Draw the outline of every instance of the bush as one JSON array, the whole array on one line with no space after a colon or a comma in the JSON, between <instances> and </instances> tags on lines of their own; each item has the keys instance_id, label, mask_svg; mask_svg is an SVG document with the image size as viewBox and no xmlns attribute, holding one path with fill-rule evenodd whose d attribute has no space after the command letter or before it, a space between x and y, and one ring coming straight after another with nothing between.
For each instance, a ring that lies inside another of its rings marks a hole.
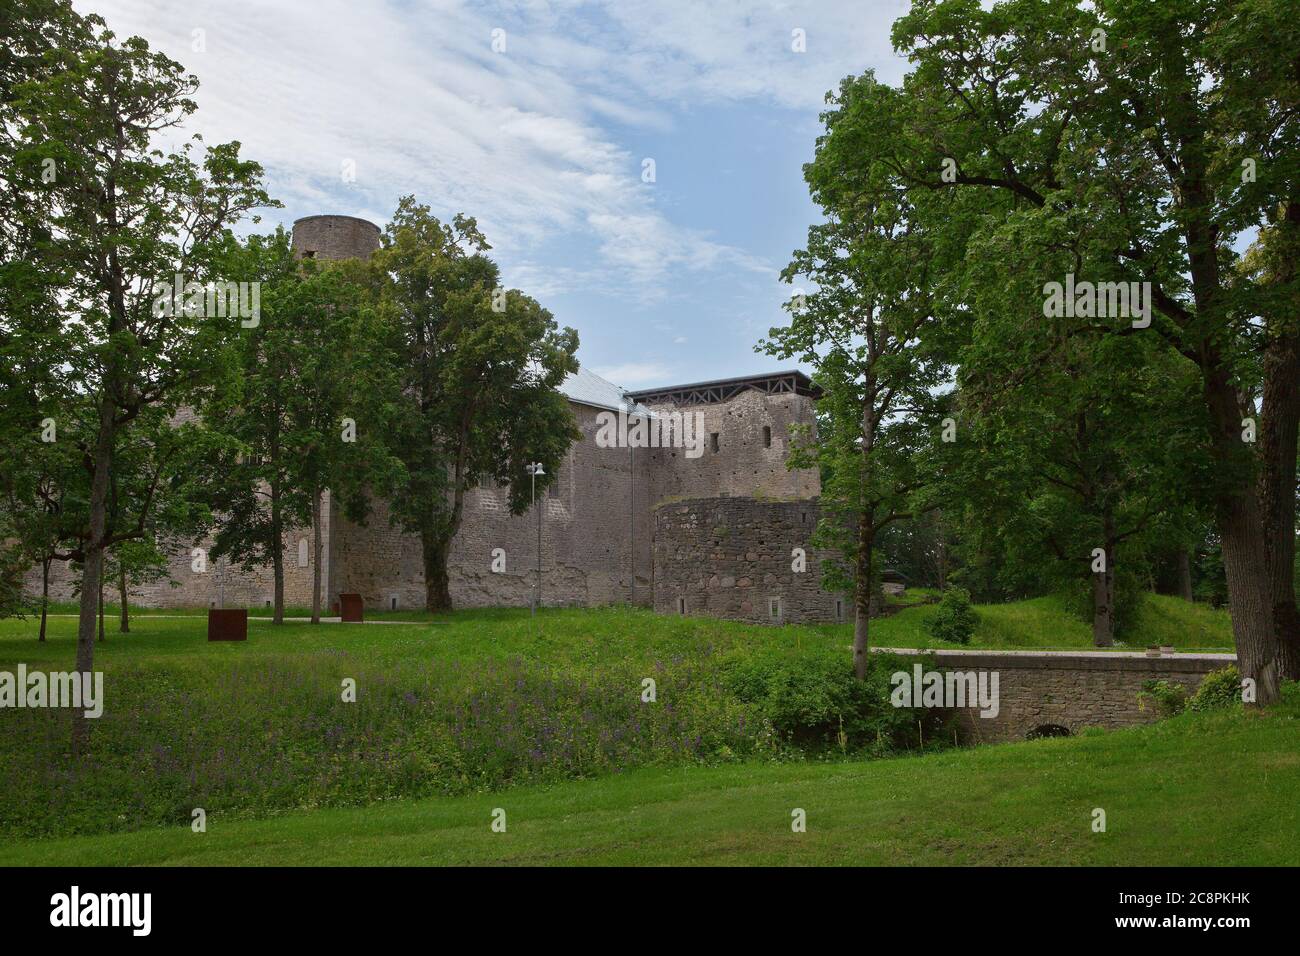
<instances>
[{"instance_id":1,"label":"bush","mask_svg":"<svg viewBox=\"0 0 1300 956\"><path fill-rule=\"evenodd\" d=\"M1172 683L1162 680L1145 680L1138 695L1139 706L1144 709L1148 703L1153 705L1159 715L1163 717L1174 716L1182 712L1187 704L1186 689L1179 683Z\"/></svg>"},{"instance_id":2,"label":"bush","mask_svg":"<svg viewBox=\"0 0 1300 956\"><path fill-rule=\"evenodd\" d=\"M969 592L963 589L954 587L945 589L937 609L925 622L925 627L928 634L938 640L962 644L968 644L976 629L978 622L978 618L971 604Z\"/></svg>"},{"instance_id":3,"label":"bush","mask_svg":"<svg viewBox=\"0 0 1300 956\"><path fill-rule=\"evenodd\" d=\"M1241 701L1241 675L1235 664L1209 673L1205 676L1197 690L1188 703L1188 709L1195 712L1201 712L1228 707Z\"/></svg>"},{"instance_id":4,"label":"bush","mask_svg":"<svg viewBox=\"0 0 1300 956\"><path fill-rule=\"evenodd\" d=\"M735 660L724 668L723 685L741 702L757 705L775 730L787 743L812 749L836 747L843 751L867 749L877 753L912 748L929 741L947 738L934 711L894 707L890 701L890 675L898 670L911 668L889 655L871 655L866 680L856 681L851 662L840 655L810 653L795 657L769 655Z\"/></svg>"}]
</instances>

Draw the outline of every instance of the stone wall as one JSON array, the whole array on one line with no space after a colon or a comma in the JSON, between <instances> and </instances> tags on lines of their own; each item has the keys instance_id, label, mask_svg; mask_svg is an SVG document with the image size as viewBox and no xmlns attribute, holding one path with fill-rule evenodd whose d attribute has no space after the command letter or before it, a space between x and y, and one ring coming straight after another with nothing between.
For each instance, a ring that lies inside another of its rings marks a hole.
<instances>
[{"instance_id":1,"label":"stone wall","mask_svg":"<svg viewBox=\"0 0 1300 956\"><path fill-rule=\"evenodd\" d=\"M366 220L350 216L330 215L318 215L301 218L295 221L292 234L292 248L297 256L329 260L356 258L365 259L379 249L381 232L378 226Z\"/></svg>"},{"instance_id":2,"label":"stone wall","mask_svg":"<svg viewBox=\"0 0 1300 956\"><path fill-rule=\"evenodd\" d=\"M633 600L631 568L635 547L637 604L651 602L651 512L648 449L598 448L595 441L599 408L569 403L583 437L572 446L553 486L540 496L537 508L542 509L542 599L544 606L625 603ZM458 607L527 606L534 600L537 572L537 509L511 516L506 488L482 487L467 492L463 521L448 561L453 604ZM368 607L423 607L424 578L419 539L390 526L386 504L377 501L364 527L337 517L332 559L337 590L360 592ZM505 551L505 572L492 571L493 549Z\"/></svg>"},{"instance_id":3,"label":"stone wall","mask_svg":"<svg viewBox=\"0 0 1300 956\"><path fill-rule=\"evenodd\" d=\"M167 577L129 590L131 601L143 607L270 607L274 600L273 570L269 563L246 571L225 561L215 561L208 554L205 572L194 572L192 549L199 546L209 553L212 545L211 538L175 543L167 552L168 562ZM294 528L284 536L284 590L286 606L305 608L311 606L313 578L313 554L310 528ZM64 561L51 564L50 596L55 601L76 601L74 588L80 581L80 573ZM27 593L39 596L41 589L41 569L38 564L28 572L25 582ZM326 561L322 581L322 606L327 611L332 600L329 577L329 565ZM106 579L104 583L105 602L116 603L119 598L116 579ZM329 492L324 495L322 527L325 543L329 540ZM306 541L305 564L299 562L302 541Z\"/></svg>"},{"instance_id":4,"label":"stone wall","mask_svg":"<svg viewBox=\"0 0 1300 956\"><path fill-rule=\"evenodd\" d=\"M702 454L691 458L684 447L600 448L596 446L597 417L605 409L569 402L583 436L571 449L553 487L524 515L510 515L505 488L483 487L467 492L464 517L449 559L451 595L456 607L526 606L537 598L538 515L541 511L541 591L545 605L595 605L633 601L676 612L678 593L687 599L687 611L759 621L835 620L849 605L819 591L819 558L809 553L806 573L791 572L791 547L804 546L816 523L815 500L820 488L816 469L789 471L790 425L815 423L810 395L747 390L721 402L652 405L657 412L703 416ZM340 592L358 591L369 608L422 608L425 590L420 541L390 524L386 503L377 500L365 524L350 523L335 507L326 509L324 603L327 609ZM159 606L253 606L270 604L272 590L270 566L246 572L211 562L203 575L191 571L191 548L210 546L210 540L178 544L170 561L171 578L133 591L140 604ZM326 260L367 257L379 248L381 232L372 222L349 216L321 215L297 219L293 232L294 254ZM678 510L663 513L663 549L655 547L657 502L705 498L725 502L701 518L711 530L734 523L735 535L727 544L713 537L697 541L694 519ZM305 567L298 564L298 543L309 531L295 530L286 535L285 596L287 605L310 605L312 576L310 545ZM53 566L52 595L69 600L73 578L65 564ZM505 572L493 572L493 552L505 551ZM40 592L38 567L27 580L30 589ZM769 600L781 602L773 614ZM665 587L654 587L662 573Z\"/></svg>"},{"instance_id":5,"label":"stone wall","mask_svg":"<svg viewBox=\"0 0 1300 956\"><path fill-rule=\"evenodd\" d=\"M1144 654L1123 652L946 651L928 652L935 660L935 669L945 672L997 672L999 689L999 711L996 717L980 718L977 707L956 710L959 734L969 742L1022 739L1031 731L1047 725L1061 726L1073 734L1086 727L1113 728L1154 721L1159 716L1150 702L1140 706L1138 696L1146 680L1163 680L1182 684L1191 694L1207 673L1235 663L1234 654L1178 654L1148 657ZM906 655L916 651L895 651Z\"/></svg>"},{"instance_id":6,"label":"stone wall","mask_svg":"<svg viewBox=\"0 0 1300 956\"><path fill-rule=\"evenodd\" d=\"M655 465L653 473L655 501L677 498L731 497L797 499L816 498L820 493L819 475L815 469L790 470L785 466L790 447L790 425L814 425L812 399L798 394L766 395L751 388L722 403L685 405L651 404L650 411L663 414L674 412L689 415L699 412L703 417L703 452L698 458L687 457L683 448L652 449Z\"/></svg>"},{"instance_id":7,"label":"stone wall","mask_svg":"<svg viewBox=\"0 0 1300 956\"><path fill-rule=\"evenodd\" d=\"M729 496L660 503L655 510L655 610L664 613L700 614L765 623L829 622L851 619L851 603L846 596L830 594L820 589L821 561L827 554L813 550L808 542L817 525L818 513L816 500L770 501ZM805 550L805 571L792 570L793 548Z\"/></svg>"}]
</instances>

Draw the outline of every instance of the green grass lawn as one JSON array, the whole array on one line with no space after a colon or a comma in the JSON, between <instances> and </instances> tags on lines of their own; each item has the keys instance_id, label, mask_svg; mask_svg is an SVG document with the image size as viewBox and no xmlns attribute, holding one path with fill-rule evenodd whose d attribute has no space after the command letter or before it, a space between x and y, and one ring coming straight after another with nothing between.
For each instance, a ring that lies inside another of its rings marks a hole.
<instances>
[{"instance_id":1,"label":"green grass lawn","mask_svg":"<svg viewBox=\"0 0 1300 956\"><path fill-rule=\"evenodd\" d=\"M626 660L628 653L667 653L705 644L726 648L754 641L777 646L851 647L852 624L770 628L704 618L680 618L657 615L638 609L547 609L536 627L528 614L517 609L459 611L449 618L420 610L366 611L366 619L431 625L452 642L438 641L455 658L469 646L489 652L539 654L549 661L556 651L567 654L574 646L567 636L560 647L544 639L533 645L551 622L566 635L579 635L596 646L588 648L612 659ZM1070 614L1059 596L1047 596L1003 604L974 605L980 623L968 646L935 640L925 630L924 624L937 607L923 602L940 596L934 589L914 588L888 601L904 609L871 622L871 643L876 647L1056 650L1093 649L1091 625ZM1180 651L1231 651L1234 647L1229 612L1167 595L1145 594L1129 634L1121 636L1113 650L1141 650L1152 644L1174 646ZM147 636L178 633L173 629L153 630L148 617L206 616L203 609L151 609L133 611L133 621L143 616L147 623L132 629ZM34 620L0 622L0 664L4 659L4 637L35 634ZM51 633L72 634L76 626L65 617L54 617ZM361 645L382 651L393 638L370 634ZM116 608L105 611L109 644L116 632ZM255 628L270 619L270 609L250 609ZM287 608L286 617L308 617L311 609ZM75 605L54 605L56 615L76 614ZM297 630L285 630L286 635L304 634ZM351 638L346 647L359 646ZM291 621L286 629L301 627Z\"/></svg>"},{"instance_id":2,"label":"green grass lawn","mask_svg":"<svg viewBox=\"0 0 1300 956\"><path fill-rule=\"evenodd\" d=\"M1261 715L1235 711L1185 715L1154 725L1114 732L866 762L648 769L592 780L453 798L395 801L362 809L295 812L256 822L209 816L206 834L181 826L71 839L6 841L0 848L0 865L643 865L665 864L1054 865L1300 865L1300 693L1290 684L1288 701ZM791 811L806 810L807 833L791 832ZM506 811L506 833L489 829L495 807ZM1106 811L1106 832L1092 832L1095 807Z\"/></svg>"},{"instance_id":3,"label":"green grass lawn","mask_svg":"<svg viewBox=\"0 0 1300 956\"><path fill-rule=\"evenodd\" d=\"M202 807L225 828L282 820L302 810L343 821L348 810L436 798L438 807L477 807L475 793L516 793L544 808L559 790L577 780L618 791L624 780L642 780L647 792L681 785L684 770L716 790L754 780L819 779L904 782L911 756L889 771L871 769L899 759L866 759L942 745L945 736L921 731L912 715L875 703L871 723L856 723L844 754L835 748L849 698L825 696L826 661L848 673L850 626L770 627L654 614L637 608L546 610L535 617L520 609L473 610L372 625L288 623L279 627L256 615L245 643L207 643L203 612L136 615L129 634L118 634L110 618L107 641L96 646L96 669L104 671L105 713L93 725L89 753L79 762L69 760L69 713L55 709L0 710L0 841L162 833L188 820L193 807ZM973 648L1086 648L1089 631L1051 597L981 608ZM75 616L55 616L46 643L37 643L35 619L0 621L0 670L68 670L75 660ZM1153 596L1142 610L1144 625L1160 637L1135 643L1230 649L1226 614ZM874 646L939 647L923 631L934 605L919 605L873 622ZM813 733L797 740L771 709L776 699ZM640 696L647 678L657 682L659 706L646 707ZM356 702L345 701L341 691L354 681ZM817 769L831 759L838 770Z\"/></svg>"}]
</instances>

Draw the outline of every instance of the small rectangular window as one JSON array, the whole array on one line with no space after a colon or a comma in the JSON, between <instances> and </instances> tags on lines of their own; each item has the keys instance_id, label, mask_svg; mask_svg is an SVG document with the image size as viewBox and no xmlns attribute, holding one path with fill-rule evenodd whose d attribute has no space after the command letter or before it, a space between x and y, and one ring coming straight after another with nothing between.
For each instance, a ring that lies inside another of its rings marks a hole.
<instances>
[{"instance_id":1,"label":"small rectangular window","mask_svg":"<svg viewBox=\"0 0 1300 956\"><path fill-rule=\"evenodd\" d=\"M679 597L677 600L677 604L678 614L684 616L686 613L686 603L684 597Z\"/></svg>"},{"instance_id":2,"label":"small rectangular window","mask_svg":"<svg viewBox=\"0 0 1300 956\"><path fill-rule=\"evenodd\" d=\"M390 610L396 610L398 606L398 599L396 595L390 595Z\"/></svg>"},{"instance_id":3,"label":"small rectangular window","mask_svg":"<svg viewBox=\"0 0 1300 956\"><path fill-rule=\"evenodd\" d=\"M772 621L781 621L782 602L780 598L769 598L769 616Z\"/></svg>"},{"instance_id":4,"label":"small rectangular window","mask_svg":"<svg viewBox=\"0 0 1300 956\"><path fill-rule=\"evenodd\" d=\"M843 600L838 598L835 602L835 621L842 624L844 618L843 611Z\"/></svg>"},{"instance_id":5,"label":"small rectangular window","mask_svg":"<svg viewBox=\"0 0 1300 956\"><path fill-rule=\"evenodd\" d=\"M710 438L710 446L712 452L717 453L720 447L719 438L719 433L711 433Z\"/></svg>"},{"instance_id":6,"label":"small rectangular window","mask_svg":"<svg viewBox=\"0 0 1300 956\"><path fill-rule=\"evenodd\" d=\"M763 433L764 447L769 448L771 447L771 428L768 426L763 426Z\"/></svg>"}]
</instances>

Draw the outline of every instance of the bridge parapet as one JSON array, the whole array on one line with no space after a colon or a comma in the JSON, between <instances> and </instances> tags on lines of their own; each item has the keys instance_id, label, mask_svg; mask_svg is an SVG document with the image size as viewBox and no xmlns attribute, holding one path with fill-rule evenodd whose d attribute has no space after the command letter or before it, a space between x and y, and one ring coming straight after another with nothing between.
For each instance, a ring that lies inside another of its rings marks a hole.
<instances>
[{"instance_id":1,"label":"bridge parapet","mask_svg":"<svg viewBox=\"0 0 1300 956\"><path fill-rule=\"evenodd\" d=\"M991 674L998 674L996 716L981 716L980 706L954 707L959 734L971 743L1023 739L1031 732L1045 728L1063 728L1073 735L1088 726L1112 728L1154 721L1159 716L1149 702L1144 708L1137 698L1146 680L1162 680L1183 685L1191 695L1207 673L1236 663L1235 653L1172 653L1155 657L1140 653L1100 651L1041 651L919 650L879 648L880 652L908 655L924 654L935 662L933 669L946 674L986 673L985 686L992 688Z\"/></svg>"}]
</instances>

